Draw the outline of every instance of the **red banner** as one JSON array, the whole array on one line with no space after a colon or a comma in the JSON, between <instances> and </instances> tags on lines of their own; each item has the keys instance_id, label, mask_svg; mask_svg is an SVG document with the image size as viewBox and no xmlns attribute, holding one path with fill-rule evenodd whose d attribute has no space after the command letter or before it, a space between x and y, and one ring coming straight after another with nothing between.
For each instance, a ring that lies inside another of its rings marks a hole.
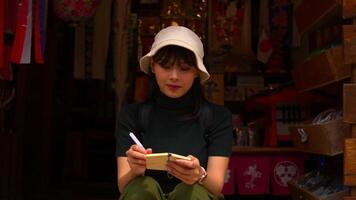
<instances>
[{"instance_id":1,"label":"red banner","mask_svg":"<svg viewBox=\"0 0 356 200\"><path fill-rule=\"evenodd\" d=\"M0 79L8 80L9 81L13 79L12 69L11 67L10 58L11 46L5 44L4 49L4 62L3 67L0 67Z\"/></svg>"},{"instance_id":2,"label":"red banner","mask_svg":"<svg viewBox=\"0 0 356 200\"><path fill-rule=\"evenodd\" d=\"M4 15L5 11L4 6L5 8L5 0L0 0L0 68L3 68L4 66L4 29L5 17Z\"/></svg>"},{"instance_id":3,"label":"red banner","mask_svg":"<svg viewBox=\"0 0 356 200\"><path fill-rule=\"evenodd\" d=\"M32 23L32 0L21 0L18 5L18 18L16 28L15 39L13 45L11 56L11 61L15 63L22 64L29 64L31 61L31 57Z\"/></svg>"}]
</instances>

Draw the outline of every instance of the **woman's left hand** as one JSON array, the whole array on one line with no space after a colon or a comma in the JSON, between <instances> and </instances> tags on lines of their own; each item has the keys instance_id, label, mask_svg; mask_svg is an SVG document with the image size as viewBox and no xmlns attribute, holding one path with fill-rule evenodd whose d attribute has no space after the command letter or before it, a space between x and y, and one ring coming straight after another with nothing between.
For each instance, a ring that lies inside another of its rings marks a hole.
<instances>
[{"instance_id":1,"label":"woman's left hand","mask_svg":"<svg viewBox=\"0 0 356 200\"><path fill-rule=\"evenodd\" d=\"M191 158L191 160L185 160L181 159L167 162L167 172L179 179L183 182L187 184L194 184L200 179L201 175L201 169L199 160L195 157L191 155L187 156Z\"/></svg>"}]
</instances>

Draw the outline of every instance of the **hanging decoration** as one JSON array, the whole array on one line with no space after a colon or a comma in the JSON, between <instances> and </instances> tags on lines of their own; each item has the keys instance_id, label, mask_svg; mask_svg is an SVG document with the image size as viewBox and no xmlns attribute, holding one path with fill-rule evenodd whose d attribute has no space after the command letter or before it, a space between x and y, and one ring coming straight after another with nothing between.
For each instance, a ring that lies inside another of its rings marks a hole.
<instances>
[{"instance_id":1,"label":"hanging decoration","mask_svg":"<svg viewBox=\"0 0 356 200\"><path fill-rule=\"evenodd\" d=\"M162 17L161 21L162 25L161 23L162 28L164 28L173 25L184 25L185 10L183 9L182 8L182 1L180 0L168 0L163 2L163 8L161 12L161 17Z\"/></svg>"},{"instance_id":2,"label":"hanging decoration","mask_svg":"<svg viewBox=\"0 0 356 200\"><path fill-rule=\"evenodd\" d=\"M231 1L224 1L217 0L213 1L212 0L213 32L214 36L213 41L213 48L219 48L222 46L227 46L231 47L234 44L241 39L242 28L244 20L245 8L245 0Z\"/></svg>"},{"instance_id":3,"label":"hanging decoration","mask_svg":"<svg viewBox=\"0 0 356 200\"><path fill-rule=\"evenodd\" d=\"M195 0L190 3L192 4L186 3L185 10L185 26L189 28L195 32L200 38L205 44L206 40L205 27L207 15L207 0Z\"/></svg>"},{"instance_id":4,"label":"hanging decoration","mask_svg":"<svg viewBox=\"0 0 356 200\"><path fill-rule=\"evenodd\" d=\"M14 0L0 0L0 4L1 8L0 15L2 15L3 19L1 20L0 18L0 27L4 28L0 31L2 33L0 37L4 37L1 39L2 45L2 52L1 56L3 56L2 62L0 62L0 79L8 81L11 81L13 78L11 63L10 61L12 45L12 39L11 41L12 36L15 32L18 13L18 2Z\"/></svg>"},{"instance_id":5,"label":"hanging decoration","mask_svg":"<svg viewBox=\"0 0 356 200\"><path fill-rule=\"evenodd\" d=\"M31 62L31 58L32 36L32 0L22 0L18 5L18 18L16 28L15 37L11 54L11 60L13 63L24 64L28 64Z\"/></svg>"},{"instance_id":6,"label":"hanging decoration","mask_svg":"<svg viewBox=\"0 0 356 200\"><path fill-rule=\"evenodd\" d=\"M34 33L34 39L35 55L35 59L37 63L43 64L44 62L45 45L46 41L46 37L47 17L47 4L48 6L47 0L36 0L35 8Z\"/></svg>"},{"instance_id":7,"label":"hanging decoration","mask_svg":"<svg viewBox=\"0 0 356 200\"><path fill-rule=\"evenodd\" d=\"M273 51L272 45L270 40L267 34L265 29L263 29L260 36L258 44L257 55L257 59L263 63L267 63Z\"/></svg>"},{"instance_id":8,"label":"hanging decoration","mask_svg":"<svg viewBox=\"0 0 356 200\"><path fill-rule=\"evenodd\" d=\"M292 27L293 5L291 0L269 0L269 8L270 38L273 50L273 52L270 57L266 65L266 73L283 73L290 70L289 65L289 59L290 49L292 42Z\"/></svg>"},{"instance_id":9,"label":"hanging decoration","mask_svg":"<svg viewBox=\"0 0 356 200\"><path fill-rule=\"evenodd\" d=\"M54 0L53 3L53 10L56 15L64 21L76 24L81 21L83 21L92 18L100 2L100 0Z\"/></svg>"},{"instance_id":10,"label":"hanging decoration","mask_svg":"<svg viewBox=\"0 0 356 200\"><path fill-rule=\"evenodd\" d=\"M270 32L269 11L269 0L265 0L260 2L260 8L259 12L260 16L259 21L259 27L261 27L258 44L257 49L257 60L265 64L268 62L271 55L273 51L272 44L270 38Z\"/></svg>"},{"instance_id":11,"label":"hanging decoration","mask_svg":"<svg viewBox=\"0 0 356 200\"><path fill-rule=\"evenodd\" d=\"M185 26L189 28L193 31L205 42L205 22L207 15L207 0L193 0L189 1L175 0L167 0L163 1L163 7L161 13L161 29L171 25L181 25Z\"/></svg>"},{"instance_id":12,"label":"hanging decoration","mask_svg":"<svg viewBox=\"0 0 356 200\"><path fill-rule=\"evenodd\" d=\"M4 33L5 25L4 27L5 19L5 0L0 0L0 69L4 67L3 64L4 66Z\"/></svg>"},{"instance_id":13,"label":"hanging decoration","mask_svg":"<svg viewBox=\"0 0 356 200\"><path fill-rule=\"evenodd\" d=\"M32 41L34 41L35 57L36 63L43 64L44 60L45 41L47 18L47 0L21 0L18 4L18 9L15 36L11 52L11 62L19 64L30 64L31 62Z\"/></svg>"}]
</instances>

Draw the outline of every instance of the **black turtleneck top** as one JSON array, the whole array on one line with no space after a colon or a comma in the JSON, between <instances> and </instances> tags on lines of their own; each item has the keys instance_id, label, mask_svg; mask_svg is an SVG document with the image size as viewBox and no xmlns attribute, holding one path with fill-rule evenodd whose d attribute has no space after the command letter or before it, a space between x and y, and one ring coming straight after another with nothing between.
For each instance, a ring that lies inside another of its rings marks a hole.
<instances>
[{"instance_id":1,"label":"black turtleneck top","mask_svg":"<svg viewBox=\"0 0 356 200\"><path fill-rule=\"evenodd\" d=\"M151 107L146 130L139 130L143 128L140 121L140 111L142 104L138 103L126 105L119 114L116 132L116 141L117 145L116 152L116 156L121 156L126 157L125 153L134 143L129 136L129 132L133 132L139 139L145 148L152 148L153 153L170 152L187 156L192 155L198 158L202 167L207 168L207 160L209 156L218 156L229 157L231 153L232 139L232 120L230 111L219 105L208 103L212 116L205 130L197 118L191 117L186 117L193 112L194 106L193 95L189 92L181 98L170 98L161 93L151 105ZM169 193L180 180L167 176L166 172L162 171L146 170L145 175L154 177L160 184L164 192Z\"/></svg>"}]
</instances>

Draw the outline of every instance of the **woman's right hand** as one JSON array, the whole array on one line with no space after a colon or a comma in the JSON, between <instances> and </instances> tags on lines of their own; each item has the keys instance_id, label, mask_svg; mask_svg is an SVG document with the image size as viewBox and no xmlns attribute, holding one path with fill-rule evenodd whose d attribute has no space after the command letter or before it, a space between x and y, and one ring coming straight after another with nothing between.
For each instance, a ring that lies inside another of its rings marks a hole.
<instances>
[{"instance_id":1,"label":"woman's right hand","mask_svg":"<svg viewBox=\"0 0 356 200\"><path fill-rule=\"evenodd\" d=\"M144 175L146 168L146 159L145 154L148 154L152 153L152 149L148 148L149 149L144 149L144 148L139 146L135 144L136 145L132 145L129 150L126 151L127 159L129 165L133 174L137 176L140 176Z\"/></svg>"}]
</instances>

